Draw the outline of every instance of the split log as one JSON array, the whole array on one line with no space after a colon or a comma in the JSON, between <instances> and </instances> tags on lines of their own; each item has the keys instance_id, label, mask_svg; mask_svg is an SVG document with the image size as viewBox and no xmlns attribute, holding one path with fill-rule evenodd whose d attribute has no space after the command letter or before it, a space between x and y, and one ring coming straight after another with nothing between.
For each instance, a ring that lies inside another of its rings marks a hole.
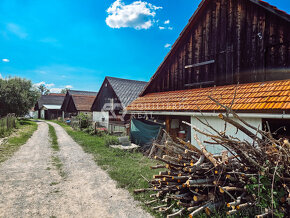
<instances>
[{"instance_id":1,"label":"split log","mask_svg":"<svg viewBox=\"0 0 290 218\"><path fill-rule=\"evenodd\" d=\"M183 208L178 211L172 214L168 215L167 214L167 218L181 217L185 209L186 208Z\"/></svg>"},{"instance_id":2,"label":"split log","mask_svg":"<svg viewBox=\"0 0 290 218\"><path fill-rule=\"evenodd\" d=\"M163 205L161 205L153 207L152 209L155 210L160 210L158 209L167 207L167 204Z\"/></svg>"},{"instance_id":3,"label":"split log","mask_svg":"<svg viewBox=\"0 0 290 218\"><path fill-rule=\"evenodd\" d=\"M158 165L154 166L150 166L151 169L155 169L166 168L165 165Z\"/></svg>"},{"instance_id":4,"label":"split log","mask_svg":"<svg viewBox=\"0 0 290 218\"><path fill-rule=\"evenodd\" d=\"M148 201L143 204L148 205L158 202L158 200L156 199L154 200Z\"/></svg>"},{"instance_id":5,"label":"split log","mask_svg":"<svg viewBox=\"0 0 290 218\"><path fill-rule=\"evenodd\" d=\"M192 218L193 218L205 210L205 208L209 206L211 203L207 203L209 204L206 204L198 208L191 213L190 213L189 217Z\"/></svg>"},{"instance_id":6,"label":"split log","mask_svg":"<svg viewBox=\"0 0 290 218\"><path fill-rule=\"evenodd\" d=\"M203 154L214 166L215 167L217 167L219 163L218 162L213 156L211 153L206 150L205 146L203 146L203 145L196 134L195 133L194 137L198 144L201 148L201 150Z\"/></svg>"},{"instance_id":7,"label":"split log","mask_svg":"<svg viewBox=\"0 0 290 218\"><path fill-rule=\"evenodd\" d=\"M152 188L146 188L144 189L138 189L134 190L134 192L135 194L142 193L149 191L155 190Z\"/></svg>"},{"instance_id":8,"label":"split log","mask_svg":"<svg viewBox=\"0 0 290 218\"><path fill-rule=\"evenodd\" d=\"M159 208L159 212L164 213L166 213L171 210L174 205L175 204L171 204L169 207L163 208Z\"/></svg>"}]
</instances>

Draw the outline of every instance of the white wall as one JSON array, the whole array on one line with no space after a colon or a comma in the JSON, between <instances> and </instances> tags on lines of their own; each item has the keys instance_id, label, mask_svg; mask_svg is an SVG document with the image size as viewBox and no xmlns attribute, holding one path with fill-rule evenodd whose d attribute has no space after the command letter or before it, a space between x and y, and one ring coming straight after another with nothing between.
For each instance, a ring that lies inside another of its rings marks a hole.
<instances>
[{"instance_id":1,"label":"white wall","mask_svg":"<svg viewBox=\"0 0 290 218\"><path fill-rule=\"evenodd\" d=\"M45 110L40 110L40 117L41 119L45 119Z\"/></svg>"},{"instance_id":2,"label":"white wall","mask_svg":"<svg viewBox=\"0 0 290 218\"><path fill-rule=\"evenodd\" d=\"M38 118L38 111L30 111L29 114L30 117L36 119Z\"/></svg>"},{"instance_id":3,"label":"white wall","mask_svg":"<svg viewBox=\"0 0 290 218\"><path fill-rule=\"evenodd\" d=\"M94 111L93 114L93 122L97 122L104 127L106 127L108 130L109 126L109 112L104 112L106 111L101 112L97 111Z\"/></svg>"},{"instance_id":4,"label":"white wall","mask_svg":"<svg viewBox=\"0 0 290 218\"><path fill-rule=\"evenodd\" d=\"M235 127L228 123L227 126L226 130L226 134L240 139L241 140L246 140L252 143L252 139L250 138L242 132L237 130ZM215 127L216 130L220 131L224 131L224 126L225 122L219 118L217 117L204 117L200 116L198 118L204 121L206 119L211 126ZM191 124L192 124L201 130L210 133L212 133L216 135L210 128L204 125L194 117L192 115L191 120ZM213 145L205 144L204 142L204 144L209 152L216 154L222 152L220 151L227 150L223 147L218 145ZM212 141L211 139L201 134L196 132L192 129L191 130L191 142L198 147L199 147L196 142L194 138L194 134L196 133L198 137L202 142L205 141ZM261 129L262 127L262 119L260 118L244 118L242 119L252 125ZM241 124L241 122L236 119L232 118L234 120ZM255 133L254 130L253 133Z\"/></svg>"}]
</instances>

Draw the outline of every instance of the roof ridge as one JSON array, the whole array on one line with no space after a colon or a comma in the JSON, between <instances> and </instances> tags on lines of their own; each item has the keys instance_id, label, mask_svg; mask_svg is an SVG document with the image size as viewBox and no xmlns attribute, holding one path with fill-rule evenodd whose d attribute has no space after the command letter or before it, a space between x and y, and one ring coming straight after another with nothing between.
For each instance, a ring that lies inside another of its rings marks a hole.
<instances>
[{"instance_id":1,"label":"roof ridge","mask_svg":"<svg viewBox=\"0 0 290 218\"><path fill-rule=\"evenodd\" d=\"M115 77L110 76L106 76L105 78L110 79L126 80L127 81L137 82L148 83L145 81L137 80L127 79Z\"/></svg>"},{"instance_id":2,"label":"roof ridge","mask_svg":"<svg viewBox=\"0 0 290 218\"><path fill-rule=\"evenodd\" d=\"M175 90L160 92L147 93L145 96L147 95L159 93L171 93L183 91L199 90L203 90L225 88L233 88L243 86L250 86L262 84L276 83L290 81L290 79L285 79L283 80L279 80L265 81L261 82L245 83L230 84L226 85L212 86L208 87L196 88L189 89Z\"/></svg>"},{"instance_id":3,"label":"roof ridge","mask_svg":"<svg viewBox=\"0 0 290 218\"><path fill-rule=\"evenodd\" d=\"M98 92L96 91L91 91L77 90L71 89L67 91L71 91L84 92Z\"/></svg>"}]
</instances>

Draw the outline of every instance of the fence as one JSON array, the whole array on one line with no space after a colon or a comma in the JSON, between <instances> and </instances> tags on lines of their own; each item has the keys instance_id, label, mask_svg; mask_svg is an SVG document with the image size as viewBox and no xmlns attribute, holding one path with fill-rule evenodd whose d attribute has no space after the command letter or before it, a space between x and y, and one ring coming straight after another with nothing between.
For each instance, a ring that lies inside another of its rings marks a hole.
<instances>
[{"instance_id":1,"label":"fence","mask_svg":"<svg viewBox=\"0 0 290 218\"><path fill-rule=\"evenodd\" d=\"M76 130L76 129L80 129L85 128L92 125L93 122L91 117L89 116L85 119L80 118L76 116L72 116L74 117L71 117L71 121L70 124L72 127L72 128Z\"/></svg>"},{"instance_id":2,"label":"fence","mask_svg":"<svg viewBox=\"0 0 290 218\"><path fill-rule=\"evenodd\" d=\"M8 132L14 128L16 128L16 116L15 118L14 114L10 114L12 115L7 115L6 117L0 118L0 137L4 136L5 133Z\"/></svg>"},{"instance_id":3,"label":"fence","mask_svg":"<svg viewBox=\"0 0 290 218\"><path fill-rule=\"evenodd\" d=\"M123 134L127 134L127 129L125 124L121 124L109 123L109 125L108 132L112 134L123 135Z\"/></svg>"}]
</instances>

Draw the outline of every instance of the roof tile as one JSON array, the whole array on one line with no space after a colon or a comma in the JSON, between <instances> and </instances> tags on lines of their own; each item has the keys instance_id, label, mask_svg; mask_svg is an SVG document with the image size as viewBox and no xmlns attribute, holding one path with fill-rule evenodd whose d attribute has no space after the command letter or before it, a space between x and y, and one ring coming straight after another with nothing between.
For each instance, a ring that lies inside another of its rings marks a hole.
<instances>
[{"instance_id":1,"label":"roof tile","mask_svg":"<svg viewBox=\"0 0 290 218\"><path fill-rule=\"evenodd\" d=\"M263 82L248 84L233 85L184 90L155 93L150 93L133 101L127 108L127 110L134 111L148 111L152 110L163 111L170 111L174 110L181 111L203 111L224 110L219 106L214 104L208 97L209 95L223 104L230 106L234 97L235 97L232 107L235 110L243 111L244 110L271 110L275 109L286 110L290 109L290 84L290 79L282 81L277 81Z\"/></svg>"}]
</instances>

